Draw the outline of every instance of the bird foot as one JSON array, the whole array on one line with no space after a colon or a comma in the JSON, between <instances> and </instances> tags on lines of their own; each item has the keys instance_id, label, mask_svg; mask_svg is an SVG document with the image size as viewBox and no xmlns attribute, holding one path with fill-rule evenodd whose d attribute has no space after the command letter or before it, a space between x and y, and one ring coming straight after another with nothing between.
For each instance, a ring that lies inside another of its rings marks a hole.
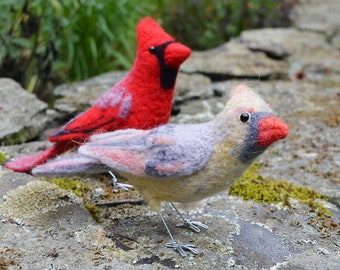
<instances>
[{"instance_id":1,"label":"bird foot","mask_svg":"<svg viewBox=\"0 0 340 270\"><path fill-rule=\"evenodd\" d=\"M192 221L188 219L183 219L183 222L175 225L178 227L184 227L184 226L188 227L197 233L199 233L201 231L200 227L204 229L208 229L208 226L205 224L201 222L197 221Z\"/></svg>"},{"instance_id":2,"label":"bird foot","mask_svg":"<svg viewBox=\"0 0 340 270\"><path fill-rule=\"evenodd\" d=\"M128 191L131 188L133 188L133 186L129 184L127 184L119 183L115 175L110 171L109 172L109 173L112 177L113 187L113 191L116 193L120 190Z\"/></svg>"},{"instance_id":3,"label":"bird foot","mask_svg":"<svg viewBox=\"0 0 340 270\"><path fill-rule=\"evenodd\" d=\"M180 254L183 258L184 257L188 254L183 250L187 250L191 252L196 255L198 255L200 253L195 247L195 245L187 244L188 245L183 245L176 242L170 242L165 244L166 248L167 247L176 249Z\"/></svg>"},{"instance_id":4,"label":"bird foot","mask_svg":"<svg viewBox=\"0 0 340 270\"><path fill-rule=\"evenodd\" d=\"M133 188L133 186L129 184L125 184L116 182L116 183L113 184L113 191L116 193L120 190L128 191L130 188Z\"/></svg>"}]
</instances>

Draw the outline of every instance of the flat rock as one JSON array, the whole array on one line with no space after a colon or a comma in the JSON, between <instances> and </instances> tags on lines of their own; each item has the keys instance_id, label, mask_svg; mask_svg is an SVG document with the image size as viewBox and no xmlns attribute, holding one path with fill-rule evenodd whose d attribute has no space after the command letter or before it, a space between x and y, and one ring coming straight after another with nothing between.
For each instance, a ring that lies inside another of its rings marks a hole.
<instances>
[{"instance_id":1,"label":"flat rock","mask_svg":"<svg viewBox=\"0 0 340 270\"><path fill-rule=\"evenodd\" d=\"M205 99L214 96L214 92L212 87L212 83L210 78L201 74L188 74L181 72L179 72L176 83L174 95L175 101L174 99L175 104L182 103L187 100L200 99Z\"/></svg>"},{"instance_id":2,"label":"flat rock","mask_svg":"<svg viewBox=\"0 0 340 270\"><path fill-rule=\"evenodd\" d=\"M28 269L64 269L93 269L94 262L88 250L89 246L97 244L97 239L102 237L105 232L96 223L77 197L72 193L61 189L56 186L45 181L37 181L37 178L25 174L13 173L0 167L0 180L2 184L1 192L7 195L1 194L0 203L0 215L1 219L0 234L0 265L6 269ZM86 234L92 241L83 242Z\"/></svg>"},{"instance_id":3,"label":"flat rock","mask_svg":"<svg viewBox=\"0 0 340 270\"><path fill-rule=\"evenodd\" d=\"M315 32L303 32L293 28L268 28L266 29L249 30L241 32L240 41L243 43L250 49L264 52L274 57L280 57L285 53L290 56L288 60L290 65L290 73L300 71L310 78L314 78L317 74L324 73L322 74L336 73L340 73L340 55L339 51L328 43L325 35Z\"/></svg>"},{"instance_id":4,"label":"flat rock","mask_svg":"<svg viewBox=\"0 0 340 270\"><path fill-rule=\"evenodd\" d=\"M246 45L249 49L257 51L262 51L268 54L278 58L283 58L293 54L294 56L307 46L312 44L319 45L324 45L326 41L326 37L320 33L310 32L306 32L300 31L294 28L261 28L263 29L246 30L241 33L239 40Z\"/></svg>"},{"instance_id":5,"label":"flat rock","mask_svg":"<svg viewBox=\"0 0 340 270\"><path fill-rule=\"evenodd\" d=\"M35 138L44 130L47 119L45 112L48 105L36 98L36 96L26 91L16 82L11 79L5 78L0 78L0 145L18 144Z\"/></svg>"},{"instance_id":6,"label":"flat rock","mask_svg":"<svg viewBox=\"0 0 340 270\"><path fill-rule=\"evenodd\" d=\"M338 30L334 35L331 40L331 45L336 49L340 50L340 30Z\"/></svg>"},{"instance_id":7,"label":"flat rock","mask_svg":"<svg viewBox=\"0 0 340 270\"><path fill-rule=\"evenodd\" d=\"M170 121L172 123L196 123L205 122L210 120L219 112L225 107L226 98L216 97L212 97L202 100L193 100L189 102L182 104L179 108L179 113L171 118Z\"/></svg>"},{"instance_id":8,"label":"flat rock","mask_svg":"<svg viewBox=\"0 0 340 270\"><path fill-rule=\"evenodd\" d=\"M325 34L329 37L333 37L334 33L338 31L340 27L340 22L339 18L340 8L339 2L336 0L324 0L322 1L309 1L309 3L305 5L299 5L294 9L295 14L292 19L295 27L301 30L307 31L320 32Z\"/></svg>"},{"instance_id":9,"label":"flat rock","mask_svg":"<svg viewBox=\"0 0 340 270\"><path fill-rule=\"evenodd\" d=\"M58 111L66 114L73 115L81 112L90 107L99 96L106 91L112 87L118 82L125 76L127 72L110 72L89 79L84 81L71 84L62 85L54 89L54 95L58 97L54 105L54 109Z\"/></svg>"},{"instance_id":10,"label":"flat rock","mask_svg":"<svg viewBox=\"0 0 340 270\"><path fill-rule=\"evenodd\" d=\"M199 73L207 75L214 80L218 80L234 78L260 78L262 79L280 77L285 76L287 69L287 64L283 61L279 61L268 58L264 53L260 52L255 53L249 50L246 45L235 41L231 41L214 49L203 51L194 51L190 57L182 66L182 71L189 73Z\"/></svg>"},{"instance_id":11,"label":"flat rock","mask_svg":"<svg viewBox=\"0 0 340 270\"><path fill-rule=\"evenodd\" d=\"M320 232L307 222L313 217L303 204L297 204L292 208L285 208L278 205L264 205L250 201L244 201L240 198L227 196L225 192L197 203L194 208L180 209L185 215L209 225L209 229L199 234L174 226L179 221L175 211L166 204L163 209L163 214L174 235L175 239L183 243L194 243L201 252L198 256L188 255L183 259L173 250L165 247L164 243L169 241L167 233L157 214L151 211L147 205L123 205L115 207L102 207L102 213L106 213L101 224L96 223L82 205L81 200L71 193L46 182L22 173L21 179L28 182L11 183L11 178L16 178L18 174L0 167L0 182L8 184L0 203L0 215L2 224L0 228L1 243L6 243L0 246L0 260L8 266L21 267L29 266L33 269L128 269L206 269L213 264L216 269L269 269L274 266L280 269L292 269L313 257L317 265L333 266L339 258L335 244L338 236L332 230L326 239L320 237ZM109 184L112 180L108 178L104 181L94 177L82 180L94 187ZM340 220L339 211L335 210L335 219ZM131 193L115 195L129 198Z\"/></svg>"}]
</instances>

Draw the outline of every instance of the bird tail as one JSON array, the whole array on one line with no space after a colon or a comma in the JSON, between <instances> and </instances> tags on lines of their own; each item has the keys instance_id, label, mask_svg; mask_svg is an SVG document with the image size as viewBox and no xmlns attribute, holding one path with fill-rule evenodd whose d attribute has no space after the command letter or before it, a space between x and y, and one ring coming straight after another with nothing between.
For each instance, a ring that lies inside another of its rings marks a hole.
<instances>
[{"instance_id":1,"label":"bird tail","mask_svg":"<svg viewBox=\"0 0 340 270\"><path fill-rule=\"evenodd\" d=\"M32 174L38 176L49 176L56 175L60 176L63 175L86 174L96 174L110 171L110 168L106 166L98 161L94 159L83 156L79 154L71 154L71 155L58 159L58 158L36 167L32 170Z\"/></svg>"},{"instance_id":2,"label":"bird tail","mask_svg":"<svg viewBox=\"0 0 340 270\"><path fill-rule=\"evenodd\" d=\"M59 143L54 143L53 145L42 152L39 153L34 155L27 155L21 156L7 163L6 163L5 167L14 171L19 172L24 172L28 173L36 166L45 162L49 159L54 157L76 146L72 143L68 142L57 142Z\"/></svg>"}]
</instances>

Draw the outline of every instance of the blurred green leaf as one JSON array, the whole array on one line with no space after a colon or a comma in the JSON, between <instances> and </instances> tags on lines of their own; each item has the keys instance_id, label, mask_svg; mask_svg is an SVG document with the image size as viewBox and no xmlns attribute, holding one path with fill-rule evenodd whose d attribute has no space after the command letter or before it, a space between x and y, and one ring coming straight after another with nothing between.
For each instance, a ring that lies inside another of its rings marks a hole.
<instances>
[{"instance_id":1,"label":"blurred green leaf","mask_svg":"<svg viewBox=\"0 0 340 270\"><path fill-rule=\"evenodd\" d=\"M18 37L11 39L11 41L12 45L17 46L23 49L25 48L29 48L31 45L31 41L27 39Z\"/></svg>"},{"instance_id":2,"label":"blurred green leaf","mask_svg":"<svg viewBox=\"0 0 340 270\"><path fill-rule=\"evenodd\" d=\"M161 22L164 29L177 39L195 50L206 49L217 46L240 33L243 29L251 27L285 26L289 25L289 11L299 0L290 0L275 1L267 0L189 0L185 1L179 0L168 1L164 0L119 0L115 1L105 0L0 0L0 76L12 77L24 86L36 91L37 95L46 96L41 92L50 85L55 85L65 80L71 81L82 80L95 75L115 69L129 69L133 63L136 48L135 27L140 18L147 16L151 16Z\"/></svg>"}]
</instances>

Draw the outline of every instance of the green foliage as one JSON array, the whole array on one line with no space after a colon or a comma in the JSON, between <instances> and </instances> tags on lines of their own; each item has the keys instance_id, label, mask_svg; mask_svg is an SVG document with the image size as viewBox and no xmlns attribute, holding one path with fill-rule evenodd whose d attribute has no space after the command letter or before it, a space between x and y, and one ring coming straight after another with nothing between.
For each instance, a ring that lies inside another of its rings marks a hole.
<instances>
[{"instance_id":1,"label":"green foliage","mask_svg":"<svg viewBox=\"0 0 340 270\"><path fill-rule=\"evenodd\" d=\"M135 26L138 20L152 11L154 7L151 0L143 3L136 0L123 1L93 0L19 0L15 1L7 0L1 0L0 5L1 10L0 17L0 77L10 77L21 83L23 87L32 92L38 89L44 90L50 85L58 84L60 80L80 80L114 69L128 69L133 61L135 53Z\"/></svg>"},{"instance_id":2,"label":"green foliage","mask_svg":"<svg viewBox=\"0 0 340 270\"><path fill-rule=\"evenodd\" d=\"M289 18L289 14L292 8L297 4L298 0L285 0L281 1L265 0L200 0L202 1L192 0L185 1L179 0L174 0L170 2L166 8L160 10L160 15L164 21L164 26L170 33L190 47L199 50L208 49L219 45L240 34L241 30L265 27L289 26L290 22Z\"/></svg>"},{"instance_id":3,"label":"green foliage","mask_svg":"<svg viewBox=\"0 0 340 270\"><path fill-rule=\"evenodd\" d=\"M289 199L294 199L307 205L320 216L325 215L331 216L333 214L325 207L316 200L318 199L325 200L325 197L318 193L314 190L292 184L285 181L276 181L270 178L263 177L257 172L261 167L261 163L253 163L240 179L229 188L229 194L235 196L239 196L246 200L252 200L264 203L281 203L286 206L290 207Z\"/></svg>"},{"instance_id":4,"label":"green foliage","mask_svg":"<svg viewBox=\"0 0 340 270\"><path fill-rule=\"evenodd\" d=\"M225 42L231 37L239 34L243 29L270 26L286 26L289 22L288 16L291 9L299 0L272 1L268 0L204 0L200 1L196 0L181 1L151 0L140 1L136 0L119 0L115 1L105 0L0 0L0 77L11 77L20 83L29 91L34 92L41 98L47 100L46 90L65 81L81 80L108 71L116 69L129 69L135 56L135 26L140 18L148 15L160 20L165 29L178 39L193 49L204 49L211 48Z\"/></svg>"},{"instance_id":5,"label":"green foliage","mask_svg":"<svg viewBox=\"0 0 340 270\"><path fill-rule=\"evenodd\" d=\"M146 1L142 3L136 0L123 1L91 0L62 0L60 9L62 26L62 37L58 41L57 48L59 48L61 59L67 60L67 74L69 78L78 80L93 76L103 72L115 69L129 69L133 61L135 54L135 26L139 19L151 11L153 7L152 1Z\"/></svg>"},{"instance_id":6,"label":"green foliage","mask_svg":"<svg viewBox=\"0 0 340 270\"><path fill-rule=\"evenodd\" d=\"M29 91L33 91L40 83L45 83L51 74L52 61L56 59L55 49L52 42L55 37L53 31L48 31L46 25L51 24L49 28L53 28L53 23L51 15L52 11L48 6L47 1L34 1L30 6L28 1L20 0L16 1L4 0L0 2L1 13L0 14L0 77L11 77L26 87ZM41 38L45 35L50 35L48 39Z\"/></svg>"}]
</instances>

